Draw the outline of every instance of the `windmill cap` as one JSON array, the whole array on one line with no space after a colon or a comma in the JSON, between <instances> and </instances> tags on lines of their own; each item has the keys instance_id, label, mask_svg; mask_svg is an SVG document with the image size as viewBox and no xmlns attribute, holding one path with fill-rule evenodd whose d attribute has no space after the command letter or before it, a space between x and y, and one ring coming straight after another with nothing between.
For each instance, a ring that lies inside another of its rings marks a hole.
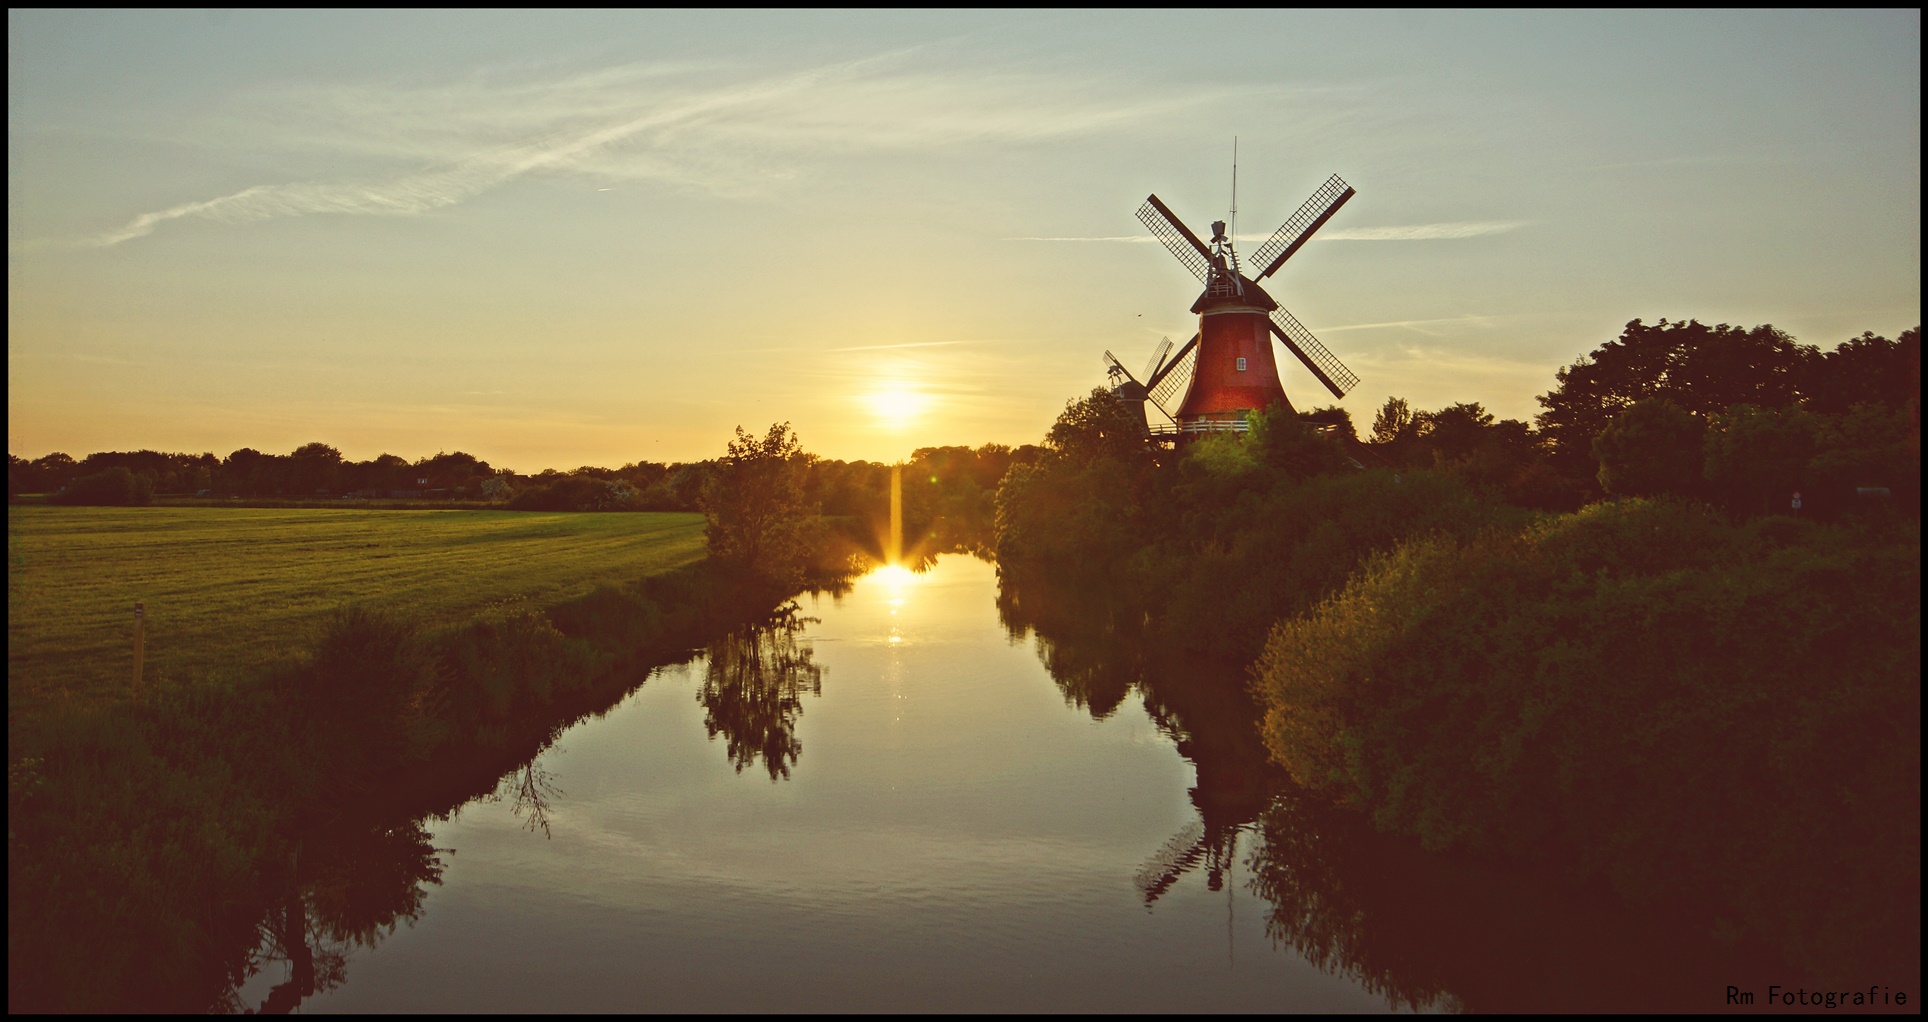
<instances>
[{"instance_id":1,"label":"windmill cap","mask_svg":"<svg viewBox=\"0 0 1928 1022\"><path fill-rule=\"evenodd\" d=\"M1240 274L1238 278L1242 285L1242 292L1222 284L1208 284L1206 289L1194 303L1190 311L1197 314L1220 310L1245 309L1268 312L1279 307L1277 302L1256 282Z\"/></svg>"}]
</instances>

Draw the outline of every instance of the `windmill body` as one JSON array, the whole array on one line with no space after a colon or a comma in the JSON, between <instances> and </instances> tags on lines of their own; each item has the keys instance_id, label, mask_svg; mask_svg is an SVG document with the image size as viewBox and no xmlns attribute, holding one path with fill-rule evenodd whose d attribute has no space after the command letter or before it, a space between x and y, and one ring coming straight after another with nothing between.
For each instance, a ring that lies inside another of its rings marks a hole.
<instances>
[{"instance_id":1,"label":"windmill body","mask_svg":"<svg viewBox=\"0 0 1928 1022\"><path fill-rule=\"evenodd\" d=\"M1168 343L1156 353L1141 382L1109 352L1105 353L1114 393L1142 409L1148 402L1172 423L1169 427L1147 427L1151 437L1245 430L1247 415L1282 404L1291 410L1270 341L1275 337L1336 397L1342 397L1359 380L1258 284L1285 264L1356 192L1334 175L1258 249L1251 262L1262 270L1246 277L1224 222L1214 222L1210 244L1201 240L1155 195L1150 196L1137 216L1206 287L1190 310L1199 316L1199 332L1173 356Z\"/></svg>"},{"instance_id":2,"label":"windmill body","mask_svg":"<svg viewBox=\"0 0 1928 1022\"><path fill-rule=\"evenodd\" d=\"M1243 423L1247 414L1282 403L1290 407L1274 357L1268 315L1278 305L1256 283L1241 280L1216 290L1232 292L1215 298L1211 286L1192 308L1199 316L1198 342L1191 381L1174 415L1179 424L1208 428L1211 423Z\"/></svg>"}]
</instances>

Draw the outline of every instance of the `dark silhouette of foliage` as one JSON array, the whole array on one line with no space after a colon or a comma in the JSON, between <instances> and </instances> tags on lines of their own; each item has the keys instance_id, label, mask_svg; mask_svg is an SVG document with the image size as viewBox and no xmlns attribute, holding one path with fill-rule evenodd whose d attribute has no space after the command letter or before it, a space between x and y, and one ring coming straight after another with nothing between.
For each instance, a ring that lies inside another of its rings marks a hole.
<instances>
[{"instance_id":1,"label":"dark silhouette of foliage","mask_svg":"<svg viewBox=\"0 0 1928 1022\"><path fill-rule=\"evenodd\" d=\"M1860 404L1873 404L1892 409L1920 409L1920 331L1919 327L1902 332L1896 341L1869 332L1841 343L1837 348L1822 355L1804 389L1806 407L1813 412L1843 414Z\"/></svg>"},{"instance_id":2,"label":"dark silhouette of foliage","mask_svg":"<svg viewBox=\"0 0 1928 1022\"><path fill-rule=\"evenodd\" d=\"M1663 396L1636 401L1614 418L1593 441L1593 453L1599 465L1598 482L1607 493L1620 496L1692 495L1700 489L1704 424Z\"/></svg>"},{"instance_id":3,"label":"dark silhouette of foliage","mask_svg":"<svg viewBox=\"0 0 1928 1022\"><path fill-rule=\"evenodd\" d=\"M712 739L722 734L731 763L738 773L761 760L772 782L788 778L803 749L796 732L804 695L820 696L823 668L813 661L813 650L801 641L805 625L816 620L801 616L799 605L791 602L764 619L733 631L708 647L704 681L696 696L705 709L705 728Z\"/></svg>"},{"instance_id":4,"label":"dark silhouette of foliage","mask_svg":"<svg viewBox=\"0 0 1928 1022\"><path fill-rule=\"evenodd\" d=\"M1416 436L1417 421L1414 414L1405 398L1389 397L1376 415L1370 437L1371 442L1382 445L1392 445Z\"/></svg>"},{"instance_id":5,"label":"dark silhouette of foliage","mask_svg":"<svg viewBox=\"0 0 1928 1022\"><path fill-rule=\"evenodd\" d=\"M1300 782L1366 807L1379 827L1420 837L1431 847L1491 848L1519 854L1556 852L1583 877L1607 879L1633 903L1690 905L1708 927L1718 918L1775 942L1799 965L1821 971L1907 965L1907 935L1918 934L1919 720L1919 528L1856 531L1772 517L1738 527L1687 503L1632 501L1597 505L1516 536L1418 542L1371 561L1332 602L1276 627L1256 668L1270 748ZM1771 838L1753 824L1776 820Z\"/></svg>"},{"instance_id":6,"label":"dark silhouette of foliage","mask_svg":"<svg viewBox=\"0 0 1928 1022\"><path fill-rule=\"evenodd\" d=\"M626 481L618 479L603 479L585 475L571 475L555 479L546 485L531 486L509 500L507 507L512 510L551 511L623 511L640 509L641 495Z\"/></svg>"},{"instance_id":7,"label":"dark silhouette of foliage","mask_svg":"<svg viewBox=\"0 0 1928 1022\"><path fill-rule=\"evenodd\" d=\"M1620 411L1643 399L1661 396L1699 417L1743 403L1779 408L1796 402L1807 374L1819 357L1815 348L1798 344L1785 333L1765 325L1748 330L1724 324L1711 327L1692 321L1646 325L1637 319L1627 325L1620 336L1557 373L1558 386L1538 399L1544 410L1535 421L1567 471L1576 472L1590 460L1592 441Z\"/></svg>"},{"instance_id":8,"label":"dark silhouette of foliage","mask_svg":"<svg viewBox=\"0 0 1928 1022\"><path fill-rule=\"evenodd\" d=\"M152 484L146 477L135 475L126 468L117 466L101 472L77 478L53 499L59 503L73 505L93 505L136 506L150 504L152 496Z\"/></svg>"},{"instance_id":9,"label":"dark silhouette of foliage","mask_svg":"<svg viewBox=\"0 0 1928 1022\"><path fill-rule=\"evenodd\" d=\"M812 457L803 452L801 444L787 423L773 424L761 439L738 427L724 457L717 462L703 489L701 504L708 521L706 536L712 557L774 579L788 580L799 576L809 556L810 543L818 524L819 509L807 500L804 483Z\"/></svg>"},{"instance_id":10,"label":"dark silhouette of foliage","mask_svg":"<svg viewBox=\"0 0 1928 1022\"><path fill-rule=\"evenodd\" d=\"M1303 420L1323 428L1336 429L1337 435L1350 440L1358 441L1358 432L1349 410L1336 405L1328 405L1312 408L1302 413Z\"/></svg>"},{"instance_id":11,"label":"dark silhouette of foliage","mask_svg":"<svg viewBox=\"0 0 1928 1022\"><path fill-rule=\"evenodd\" d=\"M1816 450L1818 426L1815 417L1797 408L1770 409L1744 403L1710 417L1705 439L1704 472L1708 484L1727 507L1747 514L1791 510L1792 495L1803 487L1808 476L1808 465Z\"/></svg>"},{"instance_id":12,"label":"dark silhouette of foliage","mask_svg":"<svg viewBox=\"0 0 1928 1022\"><path fill-rule=\"evenodd\" d=\"M1047 433L1044 446L1062 457L1084 464L1104 459L1136 460L1144 457L1143 425L1134 407L1105 388L1097 387L1085 398L1070 402Z\"/></svg>"},{"instance_id":13,"label":"dark silhouette of foliage","mask_svg":"<svg viewBox=\"0 0 1928 1022\"><path fill-rule=\"evenodd\" d=\"M1245 442L1251 446L1254 460L1287 478L1301 480L1317 476L1349 471L1355 468L1341 446L1337 435L1328 435L1319 429L1319 424L1307 416L1295 413L1282 402L1252 417L1250 431ZM1349 417L1342 428L1350 429Z\"/></svg>"}]
</instances>

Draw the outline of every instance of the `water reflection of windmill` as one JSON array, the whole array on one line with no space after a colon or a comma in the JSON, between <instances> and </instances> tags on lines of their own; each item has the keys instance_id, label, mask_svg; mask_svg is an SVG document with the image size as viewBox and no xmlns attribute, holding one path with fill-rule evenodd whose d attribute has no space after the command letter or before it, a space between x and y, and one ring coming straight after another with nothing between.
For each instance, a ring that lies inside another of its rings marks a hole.
<instances>
[{"instance_id":1,"label":"water reflection of windmill","mask_svg":"<svg viewBox=\"0 0 1928 1022\"><path fill-rule=\"evenodd\" d=\"M1209 826L1202 820L1194 820L1175 834L1141 865L1133 880L1148 907L1166 893L1185 873L1204 865L1207 889L1215 892L1222 889L1228 871L1235 865L1238 839L1246 825Z\"/></svg>"},{"instance_id":2,"label":"water reflection of windmill","mask_svg":"<svg viewBox=\"0 0 1928 1022\"><path fill-rule=\"evenodd\" d=\"M1155 352L1141 379L1132 375L1110 351L1104 354L1114 392L1143 409L1147 402L1171 422L1146 430L1154 436L1245 430L1245 414L1283 403L1290 408L1269 341L1274 335L1336 397L1343 397L1359 380L1257 283L1279 270L1356 192L1335 174L1257 250L1250 264L1263 267L1253 278L1245 276L1224 220L1213 223L1209 245L1183 224L1154 193L1136 215L1206 287L1190 310L1201 318L1198 332L1174 355L1168 338Z\"/></svg>"}]
</instances>

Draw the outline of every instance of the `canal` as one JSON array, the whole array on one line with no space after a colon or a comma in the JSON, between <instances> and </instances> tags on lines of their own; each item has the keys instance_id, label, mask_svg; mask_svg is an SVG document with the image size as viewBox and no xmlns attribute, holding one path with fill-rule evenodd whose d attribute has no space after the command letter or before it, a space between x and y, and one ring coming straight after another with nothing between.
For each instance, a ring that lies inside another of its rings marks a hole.
<instances>
[{"instance_id":1,"label":"canal","mask_svg":"<svg viewBox=\"0 0 1928 1022\"><path fill-rule=\"evenodd\" d=\"M1489 864L1446 860L1377 836L1351 815L1300 801L1265 761L1237 678L1188 678L1091 633L1036 627L987 562L947 554L920 572L878 568L838 595L803 596L790 616L734 635L686 663L656 671L613 707L564 731L541 754L447 817L354 828L303 847L302 884L268 917L253 965L229 999L233 1009L328 1011L1194 1011L1575 1010L1713 1002L1719 963L1681 938L1637 931L1574 894Z\"/></svg>"}]
</instances>

